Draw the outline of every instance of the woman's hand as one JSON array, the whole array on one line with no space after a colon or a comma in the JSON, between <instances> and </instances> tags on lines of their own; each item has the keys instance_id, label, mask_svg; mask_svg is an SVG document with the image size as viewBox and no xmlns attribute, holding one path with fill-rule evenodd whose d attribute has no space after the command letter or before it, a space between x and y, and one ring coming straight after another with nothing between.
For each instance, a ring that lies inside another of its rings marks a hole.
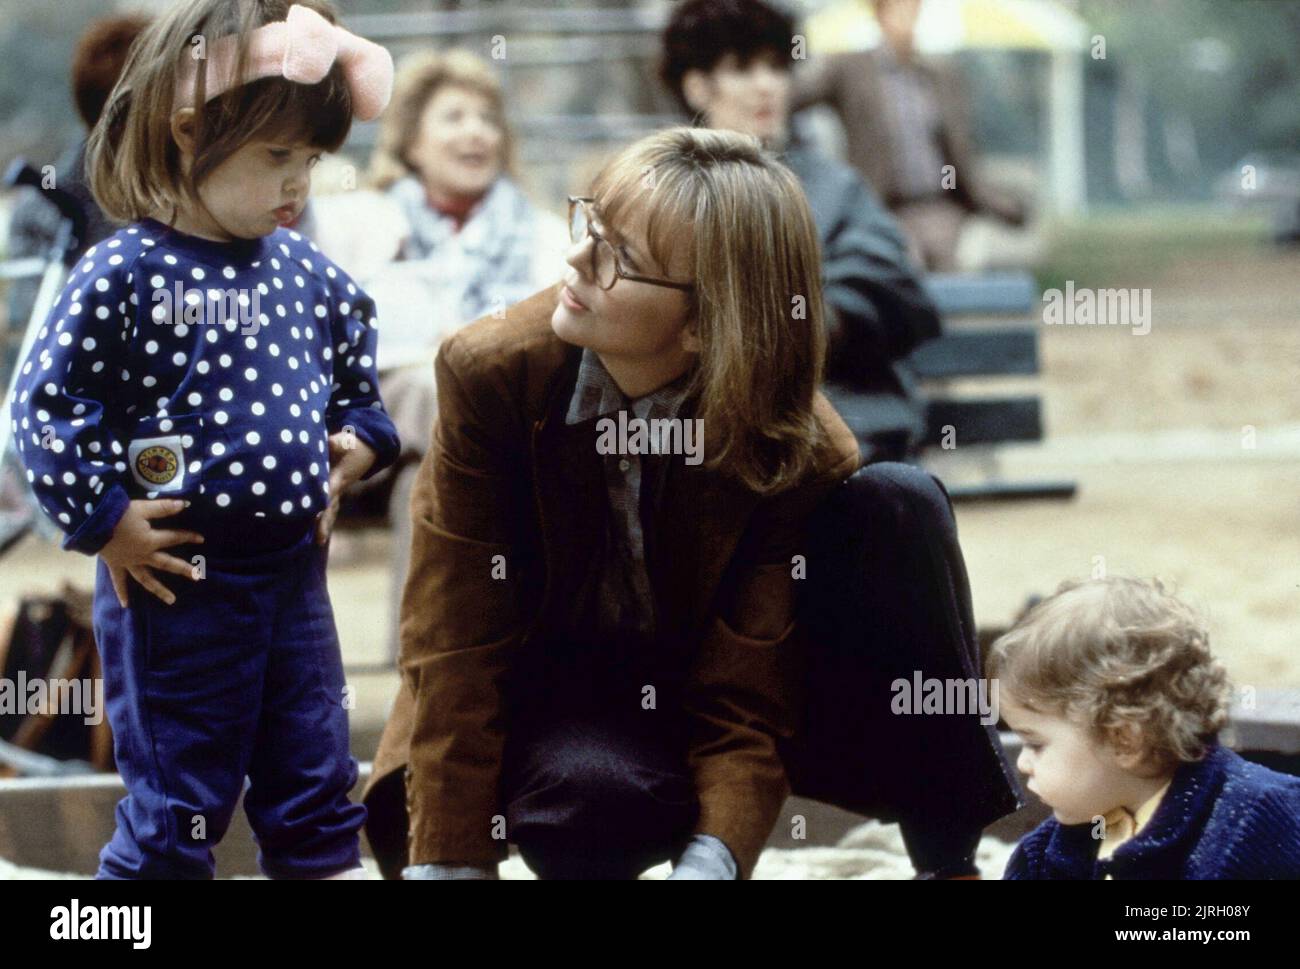
<instances>
[{"instance_id":1,"label":"woman's hand","mask_svg":"<svg viewBox=\"0 0 1300 969\"><path fill-rule=\"evenodd\" d=\"M499 880L498 865L464 865L452 863L453 864L421 864L403 868L401 874L403 880Z\"/></svg>"},{"instance_id":2,"label":"woman's hand","mask_svg":"<svg viewBox=\"0 0 1300 969\"><path fill-rule=\"evenodd\" d=\"M99 554L108 566L114 589L123 608L128 606L128 575L134 577L139 584L169 605L175 602L175 595L153 576L150 568L157 568L196 580L192 566L180 558L164 553L161 549L183 543L201 543L205 540L199 533L185 530L154 529L150 520L177 514L189 505L188 501L177 499L153 500L136 499L130 501L126 511L118 522L109 541L100 549Z\"/></svg>"},{"instance_id":3,"label":"woman's hand","mask_svg":"<svg viewBox=\"0 0 1300 969\"><path fill-rule=\"evenodd\" d=\"M376 452L352 433L338 432L328 437L330 457L329 502L327 507L317 518L317 543L324 546L328 541L340 508L341 495L346 488L360 479L376 461Z\"/></svg>"},{"instance_id":4,"label":"woman's hand","mask_svg":"<svg viewBox=\"0 0 1300 969\"><path fill-rule=\"evenodd\" d=\"M734 857L721 839L708 834L695 834L690 840L665 880L736 880L738 872Z\"/></svg>"}]
</instances>

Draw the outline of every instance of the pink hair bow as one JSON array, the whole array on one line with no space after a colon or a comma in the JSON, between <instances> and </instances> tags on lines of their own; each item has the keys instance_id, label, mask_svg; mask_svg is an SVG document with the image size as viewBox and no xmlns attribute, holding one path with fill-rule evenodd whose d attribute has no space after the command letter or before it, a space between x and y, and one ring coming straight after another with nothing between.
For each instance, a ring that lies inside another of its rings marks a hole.
<instances>
[{"instance_id":1,"label":"pink hair bow","mask_svg":"<svg viewBox=\"0 0 1300 969\"><path fill-rule=\"evenodd\" d=\"M206 96L209 100L238 85L273 76L282 76L287 80L304 84L316 84L324 78L336 60L340 63L351 93L354 117L362 121L372 120L382 113L391 96L394 71L391 55L384 47L360 37L330 22L313 9L295 4L290 7L285 21L269 23L252 31L245 77L239 81L233 77L238 48L237 37L222 37L210 46ZM177 91L177 104L186 104L193 89L197 67L196 62L185 69Z\"/></svg>"}]
</instances>

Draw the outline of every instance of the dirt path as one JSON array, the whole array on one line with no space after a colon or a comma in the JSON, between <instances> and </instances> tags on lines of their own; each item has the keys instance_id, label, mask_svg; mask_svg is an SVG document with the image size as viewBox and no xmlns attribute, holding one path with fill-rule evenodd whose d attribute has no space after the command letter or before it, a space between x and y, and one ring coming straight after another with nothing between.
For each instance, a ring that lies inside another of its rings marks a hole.
<instances>
[{"instance_id":1,"label":"dirt path","mask_svg":"<svg viewBox=\"0 0 1300 969\"><path fill-rule=\"evenodd\" d=\"M1043 391L1049 440L1045 446L1007 449L1001 467L1008 478L1074 477L1081 486L1077 501L959 507L959 529L972 580L977 617L982 624L1008 621L1022 606L1026 592L1049 592L1063 578L1090 575L1098 563L1113 573L1156 575L1174 582L1211 616L1212 641L1237 680L1276 687L1300 687L1300 336L1300 254L1260 248L1246 260L1191 258L1173 263L1153 279L1116 279L1111 286L1149 285L1154 305L1150 334L1137 337L1125 327L1043 327Z\"/></svg>"}]
</instances>

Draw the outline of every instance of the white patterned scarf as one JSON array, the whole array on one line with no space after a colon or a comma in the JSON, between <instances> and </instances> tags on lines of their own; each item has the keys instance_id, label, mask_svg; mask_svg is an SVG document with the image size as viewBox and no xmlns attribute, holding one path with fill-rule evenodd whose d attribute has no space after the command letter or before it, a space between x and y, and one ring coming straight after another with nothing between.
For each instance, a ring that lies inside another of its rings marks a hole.
<instances>
[{"instance_id":1,"label":"white patterned scarf","mask_svg":"<svg viewBox=\"0 0 1300 969\"><path fill-rule=\"evenodd\" d=\"M429 205L423 184L411 174L396 181L387 192L400 205L412 229L400 258L406 260L435 259L451 251L457 252L456 265L443 266L441 276L454 275L460 292L460 320L464 323L528 297L536 290L534 256L542 242L542 219L558 220L538 210L506 175L498 176L457 233L455 220Z\"/></svg>"}]
</instances>

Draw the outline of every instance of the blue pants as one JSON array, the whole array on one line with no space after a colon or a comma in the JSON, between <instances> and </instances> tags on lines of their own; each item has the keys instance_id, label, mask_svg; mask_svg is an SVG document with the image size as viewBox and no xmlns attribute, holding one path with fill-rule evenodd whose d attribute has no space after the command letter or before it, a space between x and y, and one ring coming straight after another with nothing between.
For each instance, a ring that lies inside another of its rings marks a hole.
<instances>
[{"instance_id":1,"label":"blue pants","mask_svg":"<svg viewBox=\"0 0 1300 969\"><path fill-rule=\"evenodd\" d=\"M103 663L107 714L114 736L116 762L128 794L116 807L116 831L100 854L99 878L212 878L215 868L211 847L224 836L248 777L244 808L259 845L259 866L271 878L316 878L357 867L365 808L348 800L359 769L350 754L341 654L325 581L326 552L310 532L289 538L289 545L239 556L216 547L187 545L165 550L189 562L194 554L205 554L206 577L197 581L157 570L154 574L177 595L170 606L130 580L130 607L118 604L105 562L98 560L93 626Z\"/></svg>"}]
</instances>

